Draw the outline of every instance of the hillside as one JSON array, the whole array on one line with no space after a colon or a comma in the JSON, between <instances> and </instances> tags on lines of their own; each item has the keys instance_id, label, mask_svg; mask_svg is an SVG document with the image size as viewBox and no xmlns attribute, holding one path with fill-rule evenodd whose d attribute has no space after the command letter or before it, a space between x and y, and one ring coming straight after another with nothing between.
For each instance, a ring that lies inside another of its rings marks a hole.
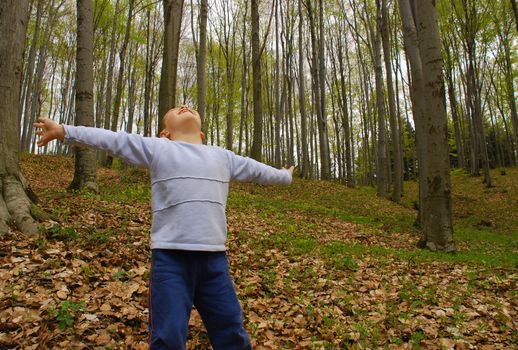
<instances>
[{"instance_id":1,"label":"hillside","mask_svg":"<svg viewBox=\"0 0 518 350\"><path fill-rule=\"evenodd\" d=\"M229 240L227 245L231 271L249 331L256 349L278 349L401 348L404 343L414 348L507 349L518 343L517 301L518 233L518 169L508 169L507 174L493 173L495 187L485 190L480 178L472 178L457 170L452 174L453 188L455 238L459 252L455 255L429 252L414 248L419 236L414 226L417 182L406 182L402 206L377 197L373 188L348 189L337 183L294 179L293 184L287 187L232 182L227 210ZM149 269L150 187L147 171L132 168L98 169L101 194L69 193L64 190L73 177L73 159L65 157L22 155L22 170L40 200L40 206L53 217L43 223L46 227L38 237L25 237L15 230L1 239L0 304L0 348L103 349L147 349L147 286ZM189 349L209 348L207 336L198 314L194 310L190 323Z\"/></svg>"}]
</instances>

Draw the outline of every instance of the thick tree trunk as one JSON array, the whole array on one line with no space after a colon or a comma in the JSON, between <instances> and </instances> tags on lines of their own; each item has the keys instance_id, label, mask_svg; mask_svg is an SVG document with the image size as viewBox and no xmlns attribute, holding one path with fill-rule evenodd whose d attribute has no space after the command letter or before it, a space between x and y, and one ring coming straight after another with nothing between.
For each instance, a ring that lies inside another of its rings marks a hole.
<instances>
[{"instance_id":1,"label":"thick tree trunk","mask_svg":"<svg viewBox=\"0 0 518 350\"><path fill-rule=\"evenodd\" d=\"M424 98L424 88L422 68L422 64L419 52L419 46L417 34L417 29L411 7L411 0L399 0L399 5L404 36L404 40L407 59L410 63L411 85L411 92L412 108L414 123L416 127L416 141L418 164L419 190L419 209L417 221L419 227L424 230L424 215L423 213L425 206L424 202L427 195L425 183L428 171L428 164L425 160L427 152L426 140L427 136L425 124L425 116L426 108Z\"/></svg>"},{"instance_id":2,"label":"thick tree trunk","mask_svg":"<svg viewBox=\"0 0 518 350\"><path fill-rule=\"evenodd\" d=\"M92 0L77 0L77 42L76 65L76 82L75 105L76 112L75 125L94 126L93 103L93 4ZM96 177L96 150L88 147L74 146L75 154L75 170L73 180L68 189L85 189L98 192L98 187Z\"/></svg>"},{"instance_id":3,"label":"thick tree trunk","mask_svg":"<svg viewBox=\"0 0 518 350\"><path fill-rule=\"evenodd\" d=\"M184 0L163 0L164 22L164 39L163 56L159 92L159 116L161 120L168 110L176 106L176 92L177 74L180 34L181 30L181 23L183 11ZM160 125L160 130L163 128Z\"/></svg>"},{"instance_id":4,"label":"thick tree trunk","mask_svg":"<svg viewBox=\"0 0 518 350\"><path fill-rule=\"evenodd\" d=\"M449 252L456 251L453 235L451 189L447 121L444 80L443 73L443 61L435 0L421 0L417 2L416 20L418 31L419 52L422 64L424 95L426 110L425 122L427 135L426 140L428 150L434 150L426 154L427 168L428 172L426 178L427 195L423 212L424 216L424 233L422 241L429 249Z\"/></svg>"},{"instance_id":5,"label":"thick tree trunk","mask_svg":"<svg viewBox=\"0 0 518 350\"><path fill-rule=\"evenodd\" d=\"M36 199L20 172L19 163L20 121L19 117L20 99L20 87L21 81L24 44L27 29L29 4L27 0L7 0L0 2L0 235L7 233L10 223L14 223L19 230L27 234L34 234L38 232L38 228L33 216L36 208L33 203Z\"/></svg>"}]
</instances>

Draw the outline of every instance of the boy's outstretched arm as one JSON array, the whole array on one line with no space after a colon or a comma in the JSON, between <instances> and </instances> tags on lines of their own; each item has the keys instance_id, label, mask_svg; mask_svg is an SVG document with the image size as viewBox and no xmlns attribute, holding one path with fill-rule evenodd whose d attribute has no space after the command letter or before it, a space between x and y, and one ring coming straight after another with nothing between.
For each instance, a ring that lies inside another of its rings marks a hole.
<instances>
[{"instance_id":1,"label":"boy's outstretched arm","mask_svg":"<svg viewBox=\"0 0 518 350\"><path fill-rule=\"evenodd\" d=\"M155 145L158 138L150 137L146 137L136 134L130 134L123 131L116 132L105 129L85 126L75 126L62 124L58 124L54 121L45 117L39 117L33 125L36 129L42 129L35 132L40 136L40 140L36 143L40 147L44 146L50 141L57 139L65 143L87 146L104 150L111 154L122 158L135 165L140 166L150 167L153 158Z\"/></svg>"},{"instance_id":2,"label":"boy's outstretched arm","mask_svg":"<svg viewBox=\"0 0 518 350\"><path fill-rule=\"evenodd\" d=\"M248 157L237 155L233 152L227 149L227 153L229 157L231 178L233 180L244 182L254 182L262 184L290 185L292 182L292 174L295 166L292 166L288 169L283 168L279 169L255 160L255 159Z\"/></svg>"}]
</instances>

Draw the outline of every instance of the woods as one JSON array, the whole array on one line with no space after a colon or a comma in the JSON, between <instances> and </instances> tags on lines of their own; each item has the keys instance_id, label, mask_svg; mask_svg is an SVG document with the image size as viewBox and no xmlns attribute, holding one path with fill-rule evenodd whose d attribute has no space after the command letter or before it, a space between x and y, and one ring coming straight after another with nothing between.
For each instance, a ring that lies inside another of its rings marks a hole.
<instances>
[{"instance_id":1,"label":"woods","mask_svg":"<svg viewBox=\"0 0 518 350\"><path fill-rule=\"evenodd\" d=\"M310 179L336 180L350 187L366 185L375 186L379 196L399 202L405 191L402 181L414 179L420 182L419 214L415 222L424 230L423 243L431 233L426 216L441 217L443 236L451 240L448 174L450 168L463 168L473 176L483 175L483 181L489 189L492 185L490 169L516 166L518 147L518 123L515 94L515 32L512 22L514 14L513 2L488 1L481 5L473 0L439 1L436 6L420 8L421 2L380 0L366 2L351 0L332 2L297 0L215 2L199 1L162 1L161 5L147 0L97 0L76 9L71 1L38 0L30 3L18 112L21 150L35 152L35 136L30 126L36 115L47 115L60 122L100 126L114 131L121 130L158 136L161 116L173 106L184 104L198 106L208 144L218 145L278 166L291 160L300 165L300 176ZM95 162L91 151L76 149L76 176L70 188L90 187L95 190ZM421 31L420 12L427 19L436 14L434 22ZM44 151L60 154L72 151L55 144ZM106 167L111 165L112 157L99 152L98 158ZM434 40L435 47L421 47L424 36ZM73 25L77 15L77 35L63 29ZM71 44L77 41L77 60ZM92 22L93 36L88 27L89 16ZM435 60L421 55L430 55L435 49ZM79 10L88 7L84 18Z\"/></svg>"},{"instance_id":2,"label":"woods","mask_svg":"<svg viewBox=\"0 0 518 350\"><path fill-rule=\"evenodd\" d=\"M206 2L185 4L181 1L163 1L162 9L144 0L77 2L77 38L53 29L57 14L69 21L75 16L70 3L38 0L31 16L31 30L27 32L28 55L24 65L19 106L21 150L34 151L34 136L30 127L36 115L44 114L78 125L101 125L109 129L141 132L145 135L158 134L161 116L174 105L192 103L200 106L208 143L238 150L256 159L279 165L287 160L297 160L305 178L335 179L350 186L368 184L376 186L378 195L399 202L404 192L403 179L419 178L420 187L418 224L423 230L423 246L432 237L431 249L454 250L451 229L449 167L464 167L475 177L483 171L483 180L487 187L492 187L490 168L515 166L518 147L518 121L514 96L513 39L516 35L510 24L513 10L509 5L490 2L480 5L468 0L438 3L437 8L402 0L398 4L383 0L367 3L339 1L335 4L305 1L250 2L251 36L246 37L248 2L211 4L210 11ZM90 150L76 149L76 173L70 188L88 187L95 190L95 154ZM295 19L299 21L297 63L294 58ZM69 47L61 45L67 40L77 40L76 62ZM426 217L438 218L442 223L436 233ZM111 166L113 157L101 154L104 166ZM211 22L207 34L207 20L214 13L220 20ZM46 151L59 153L68 151L56 146ZM189 18L192 33L183 37ZM433 39L434 46L422 47L424 41ZM236 123L240 127L237 140L233 137ZM249 118L248 105L252 103L253 119ZM433 18L432 23L426 24L419 18ZM494 11L503 19L492 21ZM235 103L239 87L241 104ZM333 14L324 21L324 10ZM104 40L103 32L110 33L110 40ZM405 72L400 66L404 61L408 65ZM41 21L45 11L52 14ZM346 14L355 13L353 21ZM241 31L242 41L235 38ZM206 80L213 86L207 90Z\"/></svg>"}]
</instances>

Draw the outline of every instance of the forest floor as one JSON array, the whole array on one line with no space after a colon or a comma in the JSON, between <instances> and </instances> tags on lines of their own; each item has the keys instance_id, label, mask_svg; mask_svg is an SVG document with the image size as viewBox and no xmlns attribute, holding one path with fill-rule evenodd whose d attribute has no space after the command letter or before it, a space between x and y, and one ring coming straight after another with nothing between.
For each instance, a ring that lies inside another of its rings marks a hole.
<instances>
[{"instance_id":1,"label":"forest floor","mask_svg":"<svg viewBox=\"0 0 518 350\"><path fill-rule=\"evenodd\" d=\"M232 183L227 207L229 239L227 243L230 268L243 310L247 329L256 349L517 349L518 338L518 169L507 169L506 176L495 170L493 176L495 187L486 189L479 178L470 177L461 171L453 171L453 209L457 254L436 253L416 248L418 233L413 225L416 216L417 182L405 182L405 195L400 205L378 197L372 187L349 189L335 182L294 179L291 186L268 186L246 183ZM150 188L147 170L98 168L100 194L64 191L73 176L73 160L67 157L23 155L22 159L23 173L40 200L39 205L52 215L37 237L27 237L14 230L0 239L0 349L147 349L147 291L149 274ZM209 349L209 342L198 312L192 310L188 349Z\"/></svg>"}]
</instances>

